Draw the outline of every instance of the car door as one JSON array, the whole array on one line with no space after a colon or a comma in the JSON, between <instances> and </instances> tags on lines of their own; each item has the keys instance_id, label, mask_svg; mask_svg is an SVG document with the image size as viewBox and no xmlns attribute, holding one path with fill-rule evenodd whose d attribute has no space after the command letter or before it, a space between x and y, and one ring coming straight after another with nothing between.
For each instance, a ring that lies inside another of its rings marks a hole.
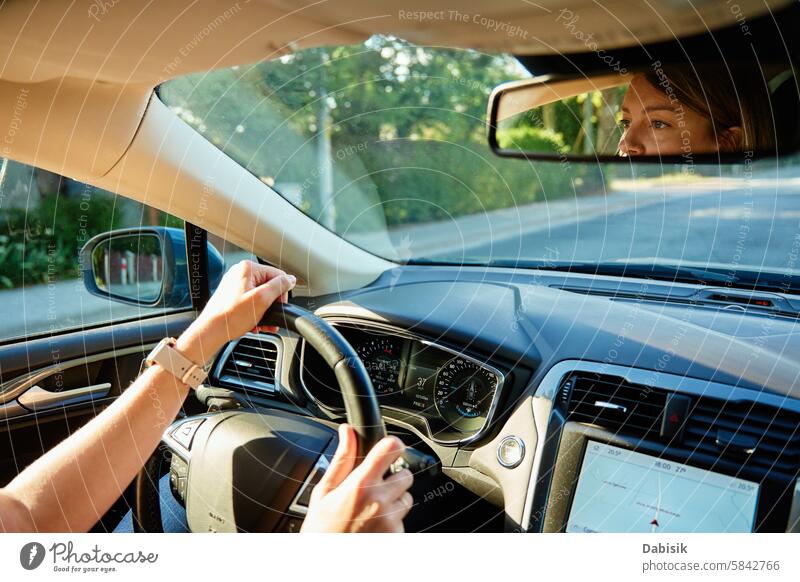
<instances>
[{"instance_id":1,"label":"car door","mask_svg":"<svg viewBox=\"0 0 800 582\"><path fill-rule=\"evenodd\" d=\"M89 295L80 276L79 250L92 236L121 227L164 225L183 227L181 220L119 196L22 164L4 160L0 161L0 487L12 480L19 472L111 404L137 376L144 356L163 336L178 336L194 317L190 308L172 309L142 307L113 302ZM127 508L124 498L94 527L98 530L111 529ZM139 277L129 277L137 285Z\"/></svg>"}]
</instances>

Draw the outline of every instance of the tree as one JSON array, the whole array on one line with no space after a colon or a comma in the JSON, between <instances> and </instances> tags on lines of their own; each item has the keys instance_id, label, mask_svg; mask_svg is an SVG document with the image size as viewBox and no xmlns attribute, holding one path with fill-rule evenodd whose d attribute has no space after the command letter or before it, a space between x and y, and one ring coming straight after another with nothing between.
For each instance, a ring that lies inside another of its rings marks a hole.
<instances>
[{"instance_id":1,"label":"tree","mask_svg":"<svg viewBox=\"0 0 800 582\"><path fill-rule=\"evenodd\" d=\"M308 49L267 62L170 81L160 88L160 97L213 142L313 218L338 231L379 230L395 224L438 219L512 206L541 198L547 187L553 196L571 192L568 175L563 170L544 177L535 165L495 157L486 145L485 115L488 98L495 85L527 75L513 57L463 50L416 46L393 37L377 36L360 45ZM565 113L557 106L556 115Z\"/></svg>"}]
</instances>

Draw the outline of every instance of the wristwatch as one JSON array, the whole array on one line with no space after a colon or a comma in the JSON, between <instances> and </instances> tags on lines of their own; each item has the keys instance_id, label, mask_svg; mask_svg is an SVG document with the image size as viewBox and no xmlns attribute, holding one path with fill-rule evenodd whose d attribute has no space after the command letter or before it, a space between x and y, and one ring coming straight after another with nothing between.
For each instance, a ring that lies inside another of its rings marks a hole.
<instances>
[{"instance_id":1,"label":"wristwatch","mask_svg":"<svg viewBox=\"0 0 800 582\"><path fill-rule=\"evenodd\" d=\"M205 380L208 375L203 366L199 366L187 358L176 349L176 339L167 337L161 340L153 350L148 355L145 360L145 364L149 367L156 364L172 374L184 383L195 389Z\"/></svg>"}]
</instances>

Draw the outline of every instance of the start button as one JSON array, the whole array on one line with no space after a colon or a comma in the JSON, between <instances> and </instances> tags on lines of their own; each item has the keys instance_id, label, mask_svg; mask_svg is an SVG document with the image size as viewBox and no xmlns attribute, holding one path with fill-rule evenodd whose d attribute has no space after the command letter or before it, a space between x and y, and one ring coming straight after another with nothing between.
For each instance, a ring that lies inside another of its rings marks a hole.
<instances>
[{"instance_id":1,"label":"start button","mask_svg":"<svg viewBox=\"0 0 800 582\"><path fill-rule=\"evenodd\" d=\"M500 443L497 450L497 457L500 464L507 468L513 468L519 465L523 460L525 453L525 446L523 440L516 436L506 436Z\"/></svg>"}]
</instances>

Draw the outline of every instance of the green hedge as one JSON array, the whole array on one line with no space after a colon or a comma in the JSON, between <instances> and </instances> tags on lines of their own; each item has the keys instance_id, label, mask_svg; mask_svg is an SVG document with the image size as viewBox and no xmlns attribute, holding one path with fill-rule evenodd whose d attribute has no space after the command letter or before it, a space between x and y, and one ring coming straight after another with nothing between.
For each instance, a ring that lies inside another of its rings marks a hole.
<instances>
[{"instance_id":1,"label":"green hedge","mask_svg":"<svg viewBox=\"0 0 800 582\"><path fill-rule=\"evenodd\" d=\"M119 222L119 215L114 212L114 198L94 192L91 196L72 198L52 195L43 197L38 207L31 209L11 208L0 213L0 223L3 229L0 235L0 285L7 288L44 283L79 275L78 253L83 244L95 234L116 228Z\"/></svg>"}]
</instances>

